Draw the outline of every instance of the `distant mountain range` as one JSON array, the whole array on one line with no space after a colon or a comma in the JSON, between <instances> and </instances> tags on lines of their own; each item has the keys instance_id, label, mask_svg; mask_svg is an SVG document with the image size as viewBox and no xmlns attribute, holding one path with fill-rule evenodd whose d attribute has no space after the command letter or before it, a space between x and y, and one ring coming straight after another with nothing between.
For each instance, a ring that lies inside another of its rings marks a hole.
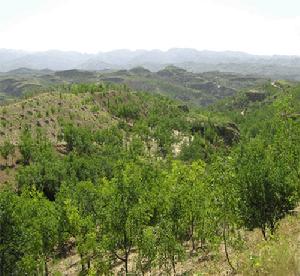
<instances>
[{"instance_id":1,"label":"distant mountain range","mask_svg":"<svg viewBox=\"0 0 300 276\"><path fill-rule=\"evenodd\" d=\"M58 70L81 69L95 71L125 69L130 69L138 66L142 66L152 71L158 71L168 65L174 65L195 72L203 72L212 71L229 72L245 74L256 74L271 78L280 78L294 80L300 80L300 56L265 56L253 55L241 52L226 51L222 52L208 51L200 51L193 49L175 48L167 51L155 50L138 50L134 51L126 50L117 50L109 52L93 54L87 54L75 52L67 52L54 50L43 52L29 52L6 49L0 49L0 71L5 72L21 68L26 68L39 70L43 69Z\"/></svg>"}]
</instances>

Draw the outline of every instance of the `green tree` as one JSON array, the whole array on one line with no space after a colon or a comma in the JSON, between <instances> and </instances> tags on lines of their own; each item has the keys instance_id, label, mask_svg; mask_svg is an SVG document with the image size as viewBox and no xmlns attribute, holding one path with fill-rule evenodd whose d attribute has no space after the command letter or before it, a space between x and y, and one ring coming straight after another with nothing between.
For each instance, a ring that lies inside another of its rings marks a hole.
<instances>
[{"instance_id":1,"label":"green tree","mask_svg":"<svg viewBox=\"0 0 300 276\"><path fill-rule=\"evenodd\" d=\"M19 149L22 156L22 161L24 165L29 165L29 164L32 159L33 154L35 147L35 143L33 139L29 130L30 129L25 129L22 133L20 137Z\"/></svg>"},{"instance_id":2,"label":"green tree","mask_svg":"<svg viewBox=\"0 0 300 276\"><path fill-rule=\"evenodd\" d=\"M165 186L169 187L169 191L166 196L169 198L170 207L169 214L171 220L172 220L174 232L176 239L183 243L186 240L191 240L193 250L196 250L196 240L201 239L202 241L206 239L207 227L210 223L207 216L208 210L209 199L207 186L205 182L204 171L205 165L202 161L195 162L190 165L186 165L179 161L172 163L171 171L169 171L165 179Z\"/></svg>"},{"instance_id":3,"label":"green tree","mask_svg":"<svg viewBox=\"0 0 300 276\"><path fill-rule=\"evenodd\" d=\"M235 160L230 156L227 157L217 156L209 167L207 173L207 177L210 187L209 193L212 200L208 210L210 210L210 216L215 218L210 222L214 224L215 232L215 241L217 246L221 242L223 242L225 256L229 265L234 272L236 269L231 260L229 253L229 245L233 249L241 244L239 229L241 225L238 209L238 205L240 201L239 192L236 178L234 162ZM220 235L216 235L217 231L221 233L220 237L216 238Z\"/></svg>"},{"instance_id":4,"label":"green tree","mask_svg":"<svg viewBox=\"0 0 300 276\"><path fill-rule=\"evenodd\" d=\"M40 274L49 275L48 264L49 257L53 254L55 246L57 242L58 216L54 204L43 197L41 194L34 191L25 191L19 196L11 192L4 192L0 194L0 216L1 224L0 235L1 245L0 249L1 275L9 275L13 274L20 275L35 275Z\"/></svg>"},{"instance_id":5,"label":"green tree","mask_svg":"<svg viewBox=\"0 0 300 276\"><path fill-rule=\"evenodd\" d=\"M94 138L92 133L89 129L76 127L71 124L68 124L63 127L62 133L61 137L62 136L63 140L67 143L67 147L68 151L72 151L75 150L80 154L88 154L92 153L94 149L93 144L93 140Z\"/></svg>"},{"instance_id":6,"label":"green tree","mask_svg":"<svg viewBox=\"0 0 300 276\"><path fill-rule=\"evenodd\" d=\"M15 146L10 142L6 140L5 140L3 144L3 145L0 146L0 153L2 157L6 160L6 166L8 166L8 158L10 155L12 159L15 152Z\"/></svg>"},{"instance_id":7,"label":"green tree","mask_svg":"<svg viewBox=\"0 0 300 276\"><path fill-rule=\"evenodd\" d=\"M118 172L114 178L109 181L105 179L102 185L102 192L105 206L105 222L104 224L106 228L105 233L108 244L107 245L110 252L118 259L124 262L126 274L129 270L128 263L131 252L137 242L137 238L141 236L144 228L148 225L151 217L152 204L151 203L151 189L153 180L150 167L140 163L126 162L126 163L118 167Z\"/></svg>"},{"instance_id":8,"label":"green tree","mask_svg":"<svg viewBox=\"0 0 300 276\"><path fill-rule=\"evenodd\" d=\"M35 187L39 191L44 193L47 197L49 199L53 201L55 199L55 195L59 190L59 188L63 180L67 178L65 166L64 162L59 159L54 158L50 159L44 159L33 163L28 166L20 168L17 173L16 180L17 178L18 189L21 190L28 187Z\"/></svg>"},{"instance_id":9,"label":"green tree","mask_svg":"<svg viewBox=\"0 0 300 276\"><path fill-rule=\"evenodd\" d=\"M239 165L238 173L240 186L241 206L241 213L247 227L251 229L258 227L262 230L263 235L266 239L266 232L269 228L272 235L275 230L277 221L283 217L288 211L294 208L298 198L298 181L292 173L289 164L284 162L285 158L280 159L280 155L275 146L266 146L260 139L256 138L242 149L241 156L238 160Z\"/></svg>"}]
</instances>

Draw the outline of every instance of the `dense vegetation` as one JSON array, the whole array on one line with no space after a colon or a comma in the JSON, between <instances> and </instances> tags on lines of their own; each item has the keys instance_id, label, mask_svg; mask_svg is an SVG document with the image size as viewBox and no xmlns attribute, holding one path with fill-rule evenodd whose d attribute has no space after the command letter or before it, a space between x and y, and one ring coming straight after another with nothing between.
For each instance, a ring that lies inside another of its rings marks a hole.
<instances>
[{"instance_id":1,"label":"dense vegetation","mask_svg":"<svg viewBox=\"0 0 300 276\"><path fill-rule=\"evenodd\" d=\"M17 144L4 139L0 151L4 159L2 166L6 170L14 166L14 155L19 155L14 185L5 185L0 194L0 275L48 275L51 260L69 255L70 248L74 248L80 257L82 275L99 275L119 271L118 262L122 263L122 272L176 274L177 264L195 254L201 257L217 256L221 249L233 271L240 269L238 261L231 258L231 251L242 249L245 230L259 229L266 240L272 239L280 220L297 205L299 198L300 153L298 112L300 106L299 87L285 87L275 90L271 87L265 87L269 93L266 101L247 104L247 113L241 116L239 108L244 109L240 98L228 100L232 107L231 111L213 117L211 111L192 110L164 97L131 92L124 86L85 85L67 86L57 97L66 98L70 93L84 96L88 95L95 106L95 110L102 109L114 119L114 123L104 128L75 124L72 118L60 120L59 140L64 142L64 150L58 152L41 128L33 131L32 126L24 125ZM228 117L237 124L229 123Z\"/></svg>"}]
</instances>

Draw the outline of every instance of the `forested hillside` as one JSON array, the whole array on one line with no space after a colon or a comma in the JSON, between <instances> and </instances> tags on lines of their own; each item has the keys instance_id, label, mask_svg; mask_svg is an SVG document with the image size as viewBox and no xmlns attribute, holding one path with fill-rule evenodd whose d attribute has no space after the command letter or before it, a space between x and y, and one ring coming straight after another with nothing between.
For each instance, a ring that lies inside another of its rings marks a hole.
<instances>
[{"instance_id":1,"label":"forested hillside","mask_svg":"<svg viewBox=\"0 0 300 276\"><path fill-rule=\"evenodd\" d=\"M255 90L238 90L232 96L207 108L200 109L161 95L138 92L123 84L69 84L52 91L40 93L0 107L0 221L0 275L103 275L132 273L136 275L211 275L237 273L243 275L296 275L299 271L298 247L292 244L300 235L297 214L290 214L299 204L300 148L299 138L300 86L284 82L257 85ZM160 73L163 79L170 69Z\"/></svg>"}]
</instances>

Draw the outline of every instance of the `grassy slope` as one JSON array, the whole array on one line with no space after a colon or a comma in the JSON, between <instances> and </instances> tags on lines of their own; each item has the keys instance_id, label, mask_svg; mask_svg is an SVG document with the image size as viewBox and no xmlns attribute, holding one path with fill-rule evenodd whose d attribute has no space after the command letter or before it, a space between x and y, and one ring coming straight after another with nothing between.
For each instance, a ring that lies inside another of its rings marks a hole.
<instances>
[{"instance_id":1,"label":"grassy slope","mask_svg":"<svg viewBox=\"0 0 300 276\"><path fill-rule=\"evenodd\" d=\"M75 125L88 127L103 128L114 123L114 120L109 113L96 103L91 95L87 94L82 95L68 94L64 93L59 96L58 93L46 93L9 105L0 107L0 144L4 139L8 139L14 143L16 143L23 127L27 125L33 130L40 128L54 144L58 141L58 135L60 131L60 123L62 120L67 121L72 121Z\"/></svg>"}]
</instances>

